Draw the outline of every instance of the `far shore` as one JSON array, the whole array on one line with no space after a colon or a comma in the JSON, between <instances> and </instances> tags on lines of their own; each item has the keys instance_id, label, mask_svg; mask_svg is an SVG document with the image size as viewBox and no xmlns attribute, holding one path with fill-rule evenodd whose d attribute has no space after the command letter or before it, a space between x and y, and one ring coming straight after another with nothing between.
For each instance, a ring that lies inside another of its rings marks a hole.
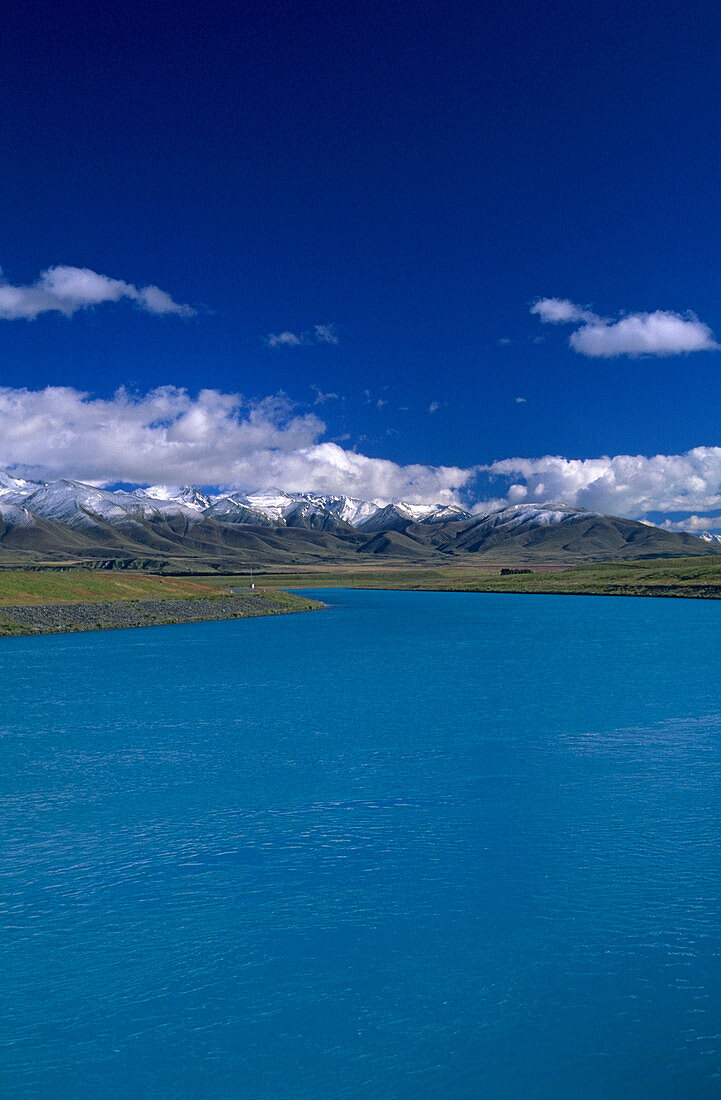
<instances>
[{"instance_id":1,"label":"far shore","mask_svg":"<svg viewBox=\"0 0 721 1100\"><path fill-rule=\"evenodd\" d=\"M553 566L474 567L454 565L430 568L422 565L310 567L284 572L262 572L254 566L252 588L249 568L237 572L165 574L139 570L113 570L84 568L0 569L0 637L137 627L241 618L306 611L324 606L297 590L341 587L369 589L554 595L590 595L710 599L721 599L721 555L703 557L591 563L566 567Z\"/></svg>"},{"instance_id":2,"label":"far shore","mask_svg":"<svg viewBox=\"0 0 721 1100\"><path fill-rule=\"evenodd\" d=\"M659 558L622 562L597 562L563 567L557 564L526 566L418 566L312 567L282 572L253 572L257 582L267 590L274 587L293 590L340 587L375 589L476 592L519 594L593 595L701 599L721 599L721 555L690 558ZM204 578L206 583L213 586L247 583L247 576L239 574L232 577Z\"/></svg>"}]
</instances>

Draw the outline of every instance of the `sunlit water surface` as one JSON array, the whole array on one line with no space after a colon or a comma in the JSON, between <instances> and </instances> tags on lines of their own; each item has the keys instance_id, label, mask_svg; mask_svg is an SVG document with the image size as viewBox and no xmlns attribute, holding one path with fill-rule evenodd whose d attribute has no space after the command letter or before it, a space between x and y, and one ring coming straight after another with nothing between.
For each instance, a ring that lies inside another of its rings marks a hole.
<instances>
[{"instance_id":1,"label":"sunlit water surface","mask_svg":"<svg viewBox=\"0 0 721 1100\"><path fill-rule=\"evenodd\" d=\"M721 1095L721 802L719 605L700 601L385 592L325 591L326 611L276 618L0 641L0 715L3 815L0 1057L4 1097L500 1097L711 1097Z\"/></svg>"}]
</instances>

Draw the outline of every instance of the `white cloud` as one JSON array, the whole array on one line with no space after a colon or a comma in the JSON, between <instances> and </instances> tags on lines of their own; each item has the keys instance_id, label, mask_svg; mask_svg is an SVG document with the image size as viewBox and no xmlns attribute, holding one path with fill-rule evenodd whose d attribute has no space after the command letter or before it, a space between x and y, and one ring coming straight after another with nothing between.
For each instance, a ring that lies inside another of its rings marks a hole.
<instances>
[{"instance_id":1,"label":"white cloud","mask_svg":"<svg viewBox=\"0 0 721 1100\"><path fill-rule=\"evenodd\" d=\"M720 348L710 328L690 312L685 314L660 310L649 313L633 313L624 315L616 320L602 318L566 299L547 298L537 301L531 308L531 313L539 316L542 322L576 324L580 326L570 335L569 344L574 350L588 357L598 358L654 356L659 357Z\"/></svg>"},{"instance_id":2,"label":"white cloud","mask_svg":"<svg viewBox=\"0 0 721 1100\"><path fill-rule=\"evenodd\" d=\"M511 502L505 497L497 498L486 498L478 502L470 507L470 511L475 515L484 515L488 513L500 511L508 507Z\"/></svg>"},{"instance_id":3,"label":"white cloud","mask_svg":"<svg viewBox=\"0 0 721 1100\"><path fill-rule=\"evenodd\" d=\"M601 319L587 309L576 304L567 299L549 298L544 298L536 301L531 308L531 313L538 316L543 323L567 323L596 322Z\"/></svg>"},{"instance_id":4,"label":"white cloud","mask_svg":"<svg viewBox=\"0 0 721 1100\"><path fill-rule=\"evenodd\" d=\"M649 512L707 511L721 507L721 447L699 447L679 455L633 456L627 455L575 460L557 456L546 456L534 459L514 458L498 461L481 469L493 476L506 476L525 483L529 501L556 501L596 511L639 519Z\"/></svg>"},{"instance_id":5,"label":"white cloud","mask_svg":"<svg viewBox=\"0 0 721 1100\"><path fill-rule=\"evenodd\" d=\"M89 269L69 266L55 266L42 271L36 282L28 285L13 285L3 279L0 271L0 319L34 319L41 313L58 312L70 318L77 311L105 303L128 299L146 311L155 314L193 315L196 311L189 306L176 303L166 292L155 286L140 287L99 274Z\"/></svg>"},{"instance_id":6,"label":"white cloud","mask_svg":"<svg viewBox=\"0 0 721 1100\"><path fill-rule=\"evenodd\" d=\"M636 519L658 512L671 516L721 511L721 447L699 447L679 455L624 455L578 460L555 456L512 458L477 467L406 465L364 455L325 438L326 425L314 412L300 411L283 396L250 402L239 395L204 389L196 397L169 385L138 396L121 389L108 399L97 398L66 386L35 391L0 387L0 468L9 467L19 476L53 479L65 476L102 485L114 482L216 485L230 489L272 488L334 492L380 500L404 499L414 503L465 503L479 496L472 489L480 473L490 485L489 499L479 502L475 510L498 508L510 503L555 501Z\"/></svg>"},{"instance_id":7,"label":"white cloud","mask_svg":"<svg viewBox=\"0 0 721 1100\"><path fill-rule=\"evenodd\" d=\"M527 403L527 399L524 397L519 396L515 398L515 402L519 404L523 403Z\"/></svg>"},{"instance_id":8,"label":"white cloud","mask_svg":"<svg viewBox=\"0 0 721 1100\"><path fill-rule=\"evenodd\" d=\"M516 504L524 502L528 495L528 490L526 486L522 484L513 484L508 488L507 498L510 504Z\"/></svg>"},{"instance_id":9,"label":"white cloud","mask_svg":"<svg viewBox=\"0 0 721 1100\"><path fill-rule=\"evenodd\" d=\"M295 334L289 331L285 331L277 334L270 334L265 338L265 342L268 347L273 348L285 346L300 346L302 342L301 338Z\"/></svg>"},{"instance_id":10,"label":"white cloud","mask_svg":"<svg viewBox=\"0 0 721 1100\"><path fill-rule=\"evenodd\" d=\"M428 408L429 415L435 413L440 407L439 401L432 401Z\"/></svg>"},{"instance_id":11,"label":"white cloud","mask_svg":"<svg viewBox=\"0 0 721 1100\"><path fill-rule=\"evenodd\" d=\"M311 329L299 334L289 331L268 334L264 339L266 346L270 348L305 346L319 344L337 345L339 341L335 325L331 324L316 324Z\"/></svg>"},{"instance_id":12,"label":"white cloud","mask_svg":"<svg viewBox=\"0 0 721 1100\"><path fill-rule=\"evenodd\" d=\"M344 400L344 398L339 394L335 392L323 392L317 385L312 385L311 387L315 392L314 406L333 400Z\"/></svg>"},{"instance_id":13,"label":"white cloud","mask_svg":"<svg viewBox=\"0 0 721 1100\"><path fill-rule=\"evenodd\" d=\"M719 346L710 328L692 314L682 315L667 311L656 311L652 313L630 314L613 323L600 321L583 326L570 335L570 345L578 352L589 357L609 358L624 355L631 357L648 356L659 357L705 350L718 350Z\"/></svg>"},{"instance_id":14,"label":"white cloud","mask_svg":"<svg viewBox=\"0 0 721 1100\"><path fill-rule=\"evenodd\" d=\"M189 306L176 304L166 292L153 285L140 289L138 293L138 303L149 312L156 314L177 314L185 316L192 316L197 312Z\"/></svg>"},{"instance_id":15,"label":"white cloud","mask_svg":"<svg viewBox=\"0 0 721 1100\"><path fill-rule=\"evenodd\" d=\"M122 389L109 399L99 399L68 387L51 387L40 391L0 388L0 467L13 467L19 475L51 479L65 476L104 485L113 482L218 485L229 488L281 488L288 491L315 490L388 500L402 498L414 503L458 502L458 493L471 479L474 471L455 467L406 466L348 451L334 442L322 441L326 425L313 413L300 413L282 396L251 403L236 395L206 389L193 398L184 390L167 386L137 397Z\"/></svg>"},{"instance_id":16,"label":"white cloud","mask_svg":"<svg viewBox=\"0 0 721 1100\"><path fill-rule=\"evenodd\" d=\"M334 325L330 324L324 325L315 324L314 329L314 335L316 343L325 343L334 345L338 344L339 340Z\"/></svg>"},{"instance_id":17,"label":"white cloud","mask_svg":"<svg viewBox=\"0 0 721 1100\"><path fill-rule=\"evenodd\" d=\"M667 518L661 525L664 529L676 531L685 531L693 534L697 534L708 531L713 532L721 531L721 515L699 515L693 514L679 521L673 521Z\"/></svg>"}]
</instances>

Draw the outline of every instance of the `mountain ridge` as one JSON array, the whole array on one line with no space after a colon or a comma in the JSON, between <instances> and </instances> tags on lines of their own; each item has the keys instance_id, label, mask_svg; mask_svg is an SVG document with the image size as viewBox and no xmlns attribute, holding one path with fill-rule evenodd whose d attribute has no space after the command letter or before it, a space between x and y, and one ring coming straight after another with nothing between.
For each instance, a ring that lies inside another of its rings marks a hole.
<instances>
[{"instance_id":1,"label":"mountain ridge","mask_svg":"<svg viewBox=\"0 0 721 1100\"><path fill-rule=\"evenodd\" d=\"M721 544L696 536L558 503L518 504L475 514L454 504L418 505L400 501L369 501L337 494L293 493L277 490L212 495L194 486L161 485L135 489L104 489L71 479L35 483L0 471L0 565L36 560L61 561L82 559L111 566L153 561L164 569L174 562L184 568L197 568L200 562L216 568L256 564L280 565L333 563L367 558L424 562L471 556L490 563L573 562L721 553Z\"/></svg>"}]
</instances>

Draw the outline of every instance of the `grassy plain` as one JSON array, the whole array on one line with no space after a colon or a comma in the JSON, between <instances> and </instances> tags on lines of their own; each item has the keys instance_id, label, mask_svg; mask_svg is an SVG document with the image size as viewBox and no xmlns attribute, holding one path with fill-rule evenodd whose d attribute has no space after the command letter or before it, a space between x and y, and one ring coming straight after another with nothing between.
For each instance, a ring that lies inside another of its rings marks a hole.
<instances>
[{"instance_id":1,"label":"grassy plain","mask_svg":"<svg viewBox=\"0 0 721 1100\"><path fill-rule=\"evenodd\" d=\"M256 593L264 592L280 600L289 599L282 591L290 589L346 587L383 589L650 596L672 596L696 598L721 598L721 556L683 559L654 559L625 563L597 563L561 568L557 566L503 576L499 567L444 566L440 567L320 567L294 571L254 574ZM0 571L0 605L43 605L174 599L197 599L227 596L231 587L245 588L250 580L247 574L172 577L125 571L49 570L33 571Z\"/></svg>"},{"instance_id":2,"label":"grassy plain","mask_svg":"<svg viewBox=\"0 0 721 1100\"><path fill-rule=\"evenodd\" d=\"M536 568L532 571L502 576L499 567L379 568L316 568L287 573L265 573L254 576L257 587L293 589L330 587L451 591L649 596L670 596L692 598L721 598L721 557L652 559L627 563L594 563L568 567ZM248 575L230 577L197 577L199 583L218 589L232 585L248 584Z\"/></svg>"},{"instance_id":3,"label":"grassy plain","mask_svg":"<svg viewBox=\"0 0 721 1100\"><path fill-rule=\"evenodd\" d=\"M43 570L39 571L0 571L0 605L17 605L106 602L120 600L145 600L150 599L208 597L208 587L192 577L169 577L135 573L84 570L70 571Z\"/></svg>"}]
</instances>

